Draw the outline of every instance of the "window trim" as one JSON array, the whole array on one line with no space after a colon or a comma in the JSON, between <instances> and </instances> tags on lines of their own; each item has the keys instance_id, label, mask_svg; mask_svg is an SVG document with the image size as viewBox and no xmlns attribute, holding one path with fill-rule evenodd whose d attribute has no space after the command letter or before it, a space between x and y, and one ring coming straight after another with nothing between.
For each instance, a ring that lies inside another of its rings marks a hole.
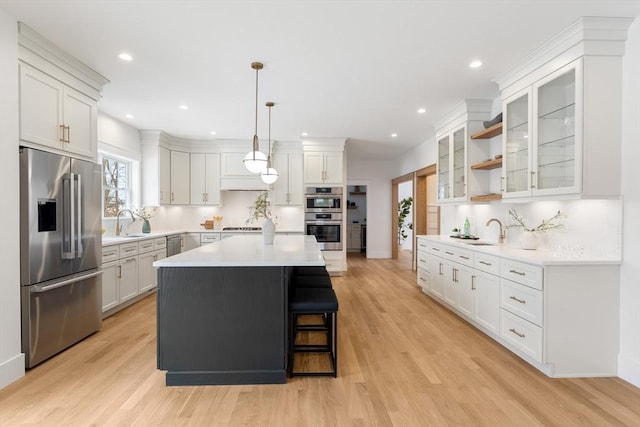
<instances>
[{"instance_id":1,"label":"window trim","mask_svg":"<svg viewBox=\"0 0 640 427\"><path fill-rule=\"evenodd\" d=\"M126 187L122 188L110 187L105 187L114 189L114 190L126 192L127 196L126 203L123 209L131 209L134 204L133 198L134 194L132 181L133 177L133 172L134 160L132 159L106 152L99 152L98 159L100 164L103 168L102 174L101 197L101 213L103 220L115 219L115 216L104 216L105 212L104 199L105 190L104 179L104 160L106 159L126 164Z\"/></svg>"}]
</instances>

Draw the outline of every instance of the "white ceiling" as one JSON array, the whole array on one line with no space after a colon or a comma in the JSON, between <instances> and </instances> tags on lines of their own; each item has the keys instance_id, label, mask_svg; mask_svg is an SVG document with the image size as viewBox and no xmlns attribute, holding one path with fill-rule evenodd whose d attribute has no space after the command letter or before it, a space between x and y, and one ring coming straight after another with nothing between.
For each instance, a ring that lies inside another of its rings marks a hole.
<instances>
[{"instance_id":1,"label":"white ceiling","mask_svg":"<svg viewBox=\"0 0 640 427\"><path fill-rule=\"evenodd\" d=\"M202 140L211 139L210 131L217 131L216 138L249 140L253 134L255 75L249 64L258 60L266 65L259 75L259 136L264 143L267 138L267 100L277 103L272 112L272 139L298 140L304 130L312 137L346 137L349 156L372 159L390 159L433 137L433 124L464 98L495 98L500 94L492 80L581 16L640 16L640 0L529 0L355 1L325 0L237 1L193 0L0 0L0 7L112 81L105 88L98 109L139 129L160 129L179 137ZM135 59L127 64L116 57L121 51L129 52ZM472 59L481 59L484 64L479 70L467 67ZM419 106L428 109L426 114L416 114ZM190 106L186 112L178 109L180 103ZM129 112L134 119L124 119Z\"/></svg>"}]
</instances>

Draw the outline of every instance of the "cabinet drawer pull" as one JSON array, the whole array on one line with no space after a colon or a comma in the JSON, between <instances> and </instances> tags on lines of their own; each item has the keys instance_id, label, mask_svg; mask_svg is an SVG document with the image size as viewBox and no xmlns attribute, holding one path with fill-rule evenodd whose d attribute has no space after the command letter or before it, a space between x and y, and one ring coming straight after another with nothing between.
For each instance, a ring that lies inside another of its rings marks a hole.
<instances>
[{"instance_id":1,"label":"cabinet drawer pull","mask_svg":"<svg viewBox=\"0 0 640 427\"><path fill-rule=\"evenodd\" d=\"M445 251L445 254L453 256L454 254L454 253L447 251Z\"/></svg>"},{"instance_id":2,"label":"cabinet drawer pull","mask_svg":"<svg viewBox=\"0 0 640 427\"><path fill-rule=\"evenodd\" d=\"M426 263L426 260L422 259L419 259L419 262L424 263Z\"/></svg>"},{"instance_id":3,"label":"cabinet drawer pull","mask_svg":"<svg viewBox=\"0 0 640 427\"><path fill-rule=\"evenodd\" d=\"M136 258L130 258L128 259L127 259L123 262L126 263L135 262L136 260Z\"/></svg>"},{"instance_id":4,"label":"cabinet drawer pull","mask_svg":"<svg viewBox=\"0 0 640 427\"><path fill-rule=\"evenodd\" d=\"M517 302L522 304L526 304L526 300L523 300L518 298L514 296L510 296L509 298L516 301Z\"/></svg>"},{"instance_id":5,"label":"cabinet drawer pull","mask_svg":"<svg viewBox=\"0 0 640 427\"><path fill-rule=\"evenodd\" d=\"M426 281L424 278L420 277L419 280L423 282L427 282Z\"/></svg>"},{"instance_id":6,"label":"cabinet drawer pull","mask_svg":"<svg viewBox=\"0 0 640 427\"><path fill-rule=\"evenodd\" d=\"M469 257L460 255L459 257L463 259L467 260L471 259Z\"/></svg>"},{"instance_id":7,"label":"cabinet drawer pull","mask_svg":"<svg viewBox=\"0 0 640 427\"><path fill-rule=\"evenodd\" d=\"M509 272L512 273L517 274L522 276L526 276L526 273L525 272L521 272L513 269L510 269Z\"/></svg>"},{"instance_id":8,"label":"cabinet drawer pull","mask_svg":"<svg viewBox=\"0 0 640 427\"><path fill-rule=\"evenodd\" d=\"M479 260L479 263L487 266L491 266L492 264L493 263L489 263L481 260L480 262Z\"/></svg>"},{"instance_id":9,"label":"cabinet drawer pull","mask_svg":"<svg viewBox=\"0 0 640 427\"><path fill-rule=\"evenodd\" d=\"M426 248L426 245L422 244L419 244L419 247L424 248Z\"/></svg>"},{"instance_id":10,"label":"cabinet drawer pull","mask_svg":"<svg viewBox=\"0 0 640 427\"><path fill-rule=\"evenodd\" d=\"M516 330L514 328L510 328L509 331L518 336L521 338L525 338L525 334L521 333L520 333Z\"/></svg>"},{"instance_id":11,"label":"cabinet drawer pull","mask_svg":"<svg viewBox=\"0 0 640 427\"><path fill-rule=\"evenodd\" d=\"M440 249L438 248L433 247L432 250L438 252L440 252Z\"/></svg>"}]
</instances>

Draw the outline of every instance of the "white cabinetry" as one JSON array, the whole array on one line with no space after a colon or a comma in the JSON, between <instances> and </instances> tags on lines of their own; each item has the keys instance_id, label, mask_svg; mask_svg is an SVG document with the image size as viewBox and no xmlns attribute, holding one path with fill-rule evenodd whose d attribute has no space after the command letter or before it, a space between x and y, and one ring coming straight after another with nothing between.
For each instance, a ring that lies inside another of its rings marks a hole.
<instances>
[{"instance_id":1,"label":"white cabinetry","mask_svg":"<svg viewBox=\"0 0 640 427\"><path fill-rule=\"evenodd\" d=\"M515 260L508 256L509 249L501 251L501 255L487 253L479 248L468 249L456 243L447 244L431 240L426 236L418 236L418 256L420 260L420 244L429 247L427 260L428 272L422 266L424 262L418 261L418 282L428 294L443 302L458 314L547 375L553 377L598 376L615 375L617 370L619 293L617 284L619 279L619 265L607 263L589 263L572 260L565 261L554 258L549 266ZM516 250L520 258L522 251Z\"/></svg>"},{"instance_id":2,"label":"white cabinetry","mask_svg":"<svg viewBox=\"0 0 640 427\"><path fill-rule=\"evenodd\" d=\"M221 234L217 232L209 232L205 233L201 233L200 236L200 246L213 243L217 242L221 240Z\"/></svg>"},{"instance_id":3,"label":"white cabinetry","mask_svg":"<svg viewBox=\"0 0 640 427\"><path fill-rule=\"evenodd\" d=\"M161 146L157 148L158 156L158 165L159 169L158 171L159 195L158 194L160 204L171 204L171 153L169 149Z\"/></svg>"},{"instance_id":4,"label":"white cabinetry","mask_svg":"<svg viewBox=\"0 0 640 427\"><path fill-rule=\"evenodd\" d=\"M155 261L166 258L166 238L162 237L163 238L152 239L139 242L139 270L138 287L140 293L153 289L157 287L157 269L152 265Z\"/></svg>"},{"instance_id":5,"label":"white cabinetry","mask_svg":"<svg viewBox=\"0 0 640 427\"><path fill-rule=\"evenodd\" d=\"M221 154L221 190L268 190L268 185L262 181L259 174L255 174L247 170L243 162L245 156L249 149L244 152L235 152L223 151Z\"/></svg>"},{"instance_id":6,"label":"white cabinetry","mask_svg":"<svg viewBox=\"0 0 640 427\"><path fill-rule=\"evenodd\" d=\"M171 195L170 204L189 205L190 190L189 185L190 181L189 164L189 153L178 151L171 151Z\"/></svg>"},{"instance_id":7,"label":"white cabinetry","mask_svg":"<svg viewBox=\"0 0 640 427\"><path fill-rule=\"evenodd\" d=\"M220 205L221 198L220 195L220 155L215 153L191 153L190 158L190 172L191 176L190 191L190 201L191 205Z\"/></svg>"},{"instance_id":8,"label":"white cabinetry","mask_svg":"<svg viewBox=\"0 0 640 427\"><path fill-rule=\"evenodd\" d=\"M482 121L488 119L491 111L491 101L479 100L465 100L459 104L453 112L436 124L437 157L437 197L439 203L458 202L464 202L469 200L469 196L481 192L481 183L469 179L468 175L469 165L485 160L484 155L485 150L481 149L479 145L469 143L471 134L482 128Z\"/></svg>"},{"instance_id":9,"label":"white cabinetry","mask_svg":"<svg viewBox=\"0 0 640 427\"><path fill-rule=\"evenodd\" d=\"M273 167L278 171L279 175L278 179L273 185L272 191L275 205L290 206L303 206L303 157L301 153L276 153L272 155Z\"/></svg>"},{"instance_id":10,"label":"white cabinetry","mask_svg":"<svg viewBox=\"0 0 640 427\"><path fill-rule=\"evenodd\" d=\"M304 152L304 182L310 184L343 184L343 152Z\"/></svg>"},{"instance_id":11,"label":"white cabinetry","mask_svg":"<svg viewBox=\"0 0 640 427\"><path fill-rule=\"evenodd\" d=\"M118 276L119 282L119 302L122 303L134 297L138 294L138 242L126 244L120 245L120 249L119 272Z\"/></svg>"},{"instance_id":12,"label":"white cabinetry","mask_svg":"<svg viewBox=\"0 0 640 427\"><path fill-rule=\"evenodd\" d=\"M97 103L103 86L108 80L61 50L25 25L19 22L19 107L20 125L19 129L21 144L87 159L95 160L97 156Z\"/></svg>"},{"instance_id":13,"label":"white cabinetry","mask_svg":"<svg viewBox=\"0 0 640 427\"><path fill-rule=\"evenodd\" d=\"M353 252L358 252L361 250L361 246L362 228L360 224L348 224L347 229L347 250Z\"/></svg>"},{"instance_id":14,"label":"white cabinetry","mask_svg":"<svg viewBox=\"0 0 640 427\"><path fill-rule=\"evenodd\" d=\"M621 149L622 61L627 29L632 21L626 19L598 18L582 18L511 70L496 79L503 97L503 145L502 198L520 198L615 197L620 195L620 177Z\"/></svg>"},{"instance_id":15,"label":"white cabinetry","mask_svg":"<svg viewBox=\"0 0 640 427\"><path fill-rule=\"evenodd\" d=\"M322 255L325 261L325 265L326 269L329 273L335 273L339 274L344 270L344 266L345 260L344 251L322 251Z\"/></svg>"}]
</instances>

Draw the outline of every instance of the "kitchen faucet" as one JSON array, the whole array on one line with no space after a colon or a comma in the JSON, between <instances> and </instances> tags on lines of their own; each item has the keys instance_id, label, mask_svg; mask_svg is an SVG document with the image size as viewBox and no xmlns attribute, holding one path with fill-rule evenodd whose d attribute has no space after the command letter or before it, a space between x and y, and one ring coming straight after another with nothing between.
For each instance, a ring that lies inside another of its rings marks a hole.
<instances>
[{"instance_id":1,"label":"kitchen faucet","mask_svg":"<svg viewBox=\"0 0 640 427\"><path fill-rule=\"evenodd\" d=\"M120 236L120 226L119 222L120 216L123 212L129 212L130 215L133 223L134 222L136 221L135 217L133 213L130 209L122 209L117 213L116 218L116 227L115 234L116 236Z\"/></svg>"},{"instance_id":2,"label":"kitchen faucet","mask_svg":"<svg viewBox=\"0 0 640 427\"><path fill-rule=\"evenodd\" d=\"M505 235L505 231L502 224L499 219L494 218L492 218L487 221L486 226L489 226L491 222L497 222L499 226L499 243L503 243L504 241Z\"/></svg>"}]
</instances>

